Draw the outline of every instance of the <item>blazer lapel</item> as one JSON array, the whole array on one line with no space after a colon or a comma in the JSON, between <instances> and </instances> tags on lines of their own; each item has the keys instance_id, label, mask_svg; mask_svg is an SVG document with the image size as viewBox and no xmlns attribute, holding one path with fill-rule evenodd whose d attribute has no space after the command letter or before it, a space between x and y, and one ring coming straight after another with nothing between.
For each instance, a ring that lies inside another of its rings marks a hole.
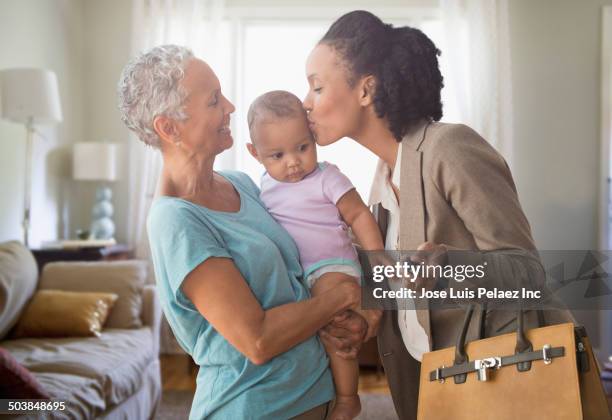
<instances>
[{"instance_id":1,"label":"blazer lapel","mask_svg":"<svg viewBox=\"0 0 612 420\"><path fill-rule=\"evenodd\" d=\"M402 142L402 156L400 174L400 249L404 251L414 251L421 244L426 241L426 228L425 223L426 211L424 203L424 197L422 173L422 153L419 149L424 139L429 122L424 122L405 136ZM416 310L417 320L427 334L429 341L429 348L432 349L432 343L428 302L424 300L425 308Z\"/></svg>"},{"instance_id":2,"label":"blazer lapel","mask_svg":"<svg viewBox=\"0 0 612 420\"><path fill-rule=\"evenodd\" d=\"M424 199L423 195L421 169L422 161L422 152L417 150L402 147L402 156L400 182L400 248L403 250L414 250L426 240L425 225Z\"/></svg>"}]
</instances>

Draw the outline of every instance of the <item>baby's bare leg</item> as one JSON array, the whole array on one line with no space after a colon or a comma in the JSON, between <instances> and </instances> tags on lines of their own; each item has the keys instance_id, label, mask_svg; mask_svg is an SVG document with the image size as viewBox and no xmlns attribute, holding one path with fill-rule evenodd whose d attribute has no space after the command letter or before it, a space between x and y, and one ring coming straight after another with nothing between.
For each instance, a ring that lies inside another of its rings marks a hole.
<instances>
[{"instance_id":1,"label":"baby's bare leg","mask_svg":"<svg viewBox=\"0 0 612 420\"><path fill-rule=\"evenodd\" d=\"M350 420L357 416L361 410L361 406L358 394L358 390L359 368L357 359L347 360L340 357L335 353L335 349L325 345L327 353L330 358L330 363L336 388L336 402L329 418L331 420ZM339 283L348 281L355 282L355 278L343 273L330 272L324 274L315 281L311 291L314 297L338 285Z\"/></svg>"}]
</instances>

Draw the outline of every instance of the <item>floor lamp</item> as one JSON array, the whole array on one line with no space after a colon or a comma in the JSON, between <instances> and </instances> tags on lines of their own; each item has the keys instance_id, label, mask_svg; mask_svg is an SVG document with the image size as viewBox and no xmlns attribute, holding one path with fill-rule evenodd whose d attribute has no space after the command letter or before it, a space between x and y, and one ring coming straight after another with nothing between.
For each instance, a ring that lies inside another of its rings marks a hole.
<instances>
[{"instance_id":1,"label":"floor lamp","mask_svg":"<svg viewBox=\"0 0 612 420\"><path fill-rule=\"evenodd\" d=\"M35 125L62 122L62 114L57 79L55 73L48 70L33 68L14 68L10 69L0 70L0 95L1 101L0 116L4 119L23 124L26 129L26 160L24 188L23 231L24 244L28 246L30 222L33 137L35 133Z\"/></svg>"}]
</instances>

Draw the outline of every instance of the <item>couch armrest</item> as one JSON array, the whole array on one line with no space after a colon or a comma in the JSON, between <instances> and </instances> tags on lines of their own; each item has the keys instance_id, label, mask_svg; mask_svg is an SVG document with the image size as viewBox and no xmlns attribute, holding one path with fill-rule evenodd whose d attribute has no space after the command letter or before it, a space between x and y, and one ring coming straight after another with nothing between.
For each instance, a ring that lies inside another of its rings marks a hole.
<instances>
[{"instance_id":1,"label":"couch armrest","mask_svg":"<svg viewBox=\"0 0 612 420\"><path fill-rule=\"evenodd\" d=\"M157 290L155 285L145 285L143 292L142 312L141 316L143 325L151 328L153 336L154 346L154 354L159 354L160 332L161 318L162 314L161 305L159 301Z\"/></svg>"}]
</instances>

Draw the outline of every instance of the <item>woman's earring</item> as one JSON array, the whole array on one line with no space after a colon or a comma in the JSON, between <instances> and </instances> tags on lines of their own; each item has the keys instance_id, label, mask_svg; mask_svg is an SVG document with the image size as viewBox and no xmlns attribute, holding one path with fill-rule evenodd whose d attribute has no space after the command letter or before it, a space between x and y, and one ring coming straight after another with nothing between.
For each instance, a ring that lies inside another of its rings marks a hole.
<instances>
[{"instance_id":1,"label":"woman's earring","mask_svg":"<svg viewBox=\"0 0 612 420\"><path fill-rule=\"evenodd\" d=\"M182 144L182 141L179 139L174 142L175 146L180 148Z\"/></svg>"}]
</instances>

